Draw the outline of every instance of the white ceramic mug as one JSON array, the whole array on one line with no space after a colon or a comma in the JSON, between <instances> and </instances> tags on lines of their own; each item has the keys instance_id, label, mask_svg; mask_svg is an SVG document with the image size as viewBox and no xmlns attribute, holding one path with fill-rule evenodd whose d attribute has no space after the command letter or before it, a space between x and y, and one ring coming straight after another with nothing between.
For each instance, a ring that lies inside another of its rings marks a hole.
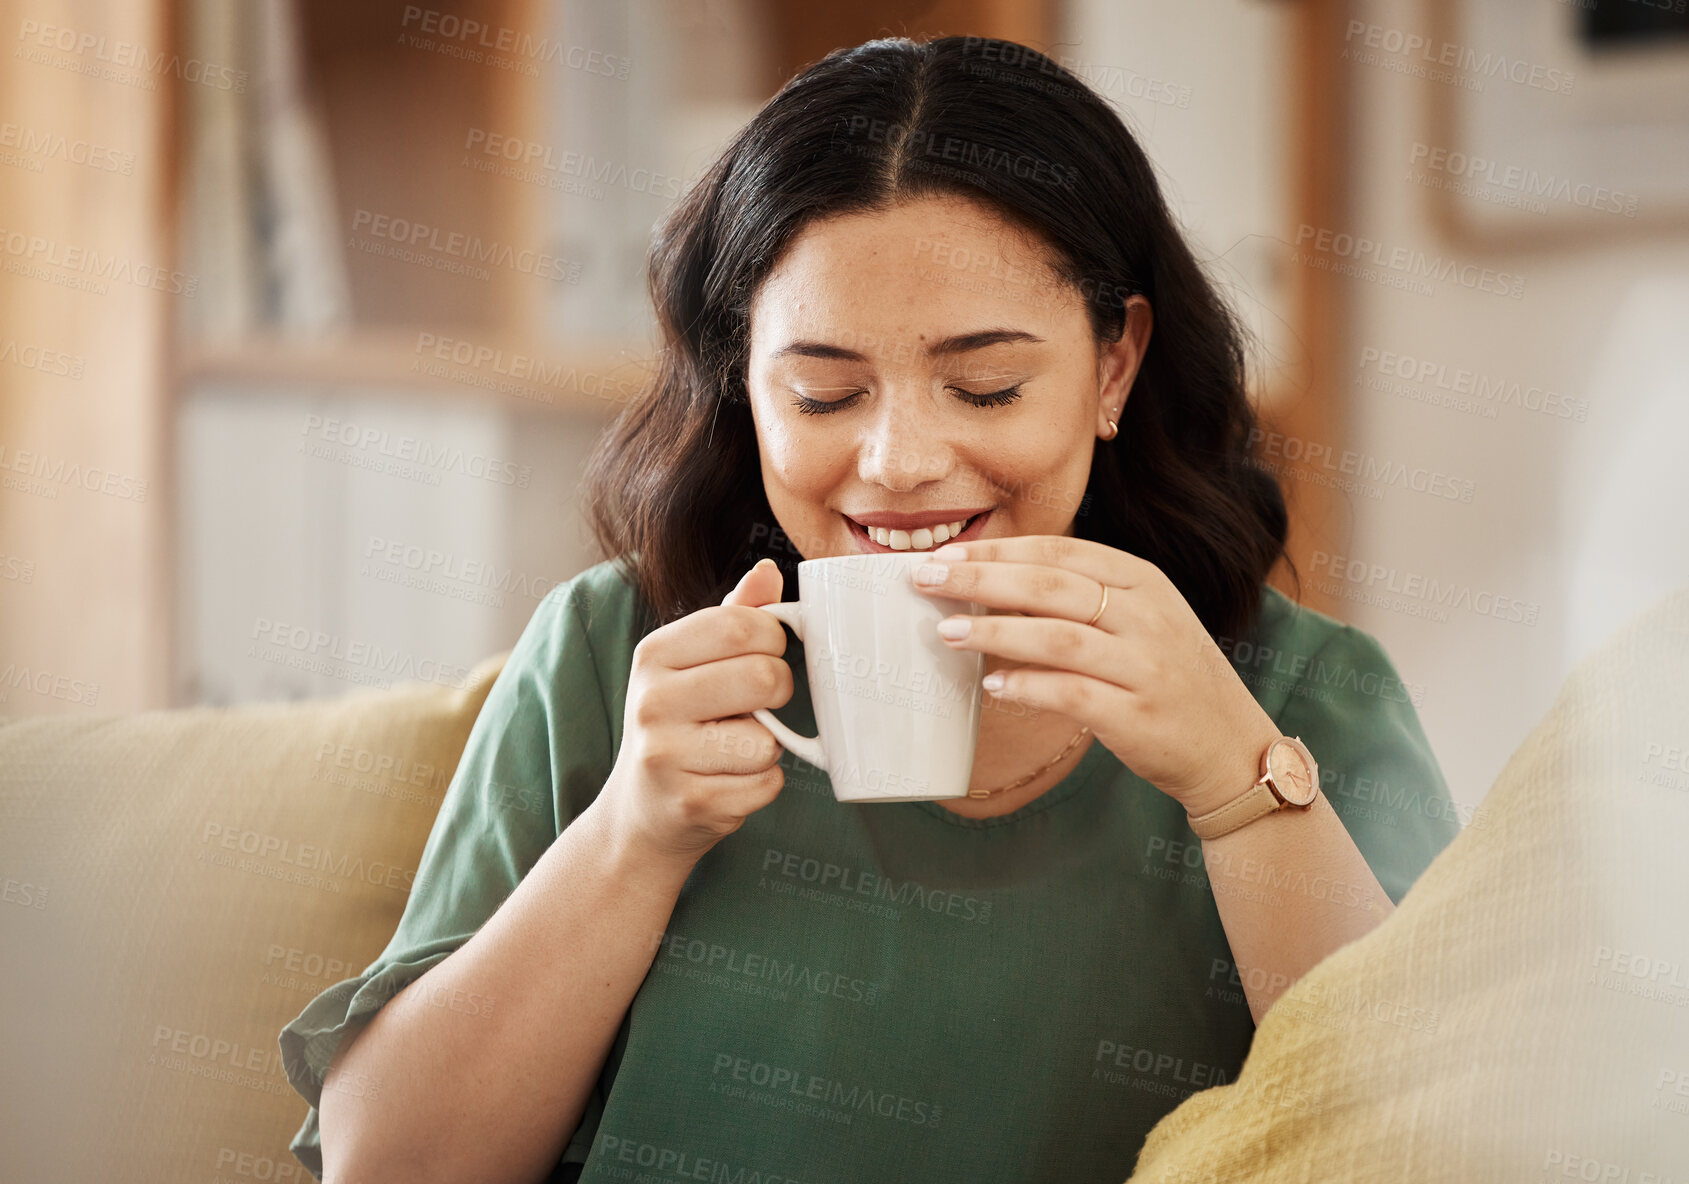
<instances>
[{"instance_id":1,"label":"white ceramic mug","mask_svg":"<svg viewBox=\"0 0 1689 1184\"><path fill-rule=\"evenodd\" d=\"M917 592L911 577L927 552L854 554L806 560L798 564L798 600L760 606L792 629L804 646L806 670L819 736L801 737L763 708L751 713L792 753L828 773L840 802L904 802L965 797L970 780L982 706L983 653L950 648L936 633L936 623L950 614L982 612L976 603Z\"/></svg>"}]
</instances>

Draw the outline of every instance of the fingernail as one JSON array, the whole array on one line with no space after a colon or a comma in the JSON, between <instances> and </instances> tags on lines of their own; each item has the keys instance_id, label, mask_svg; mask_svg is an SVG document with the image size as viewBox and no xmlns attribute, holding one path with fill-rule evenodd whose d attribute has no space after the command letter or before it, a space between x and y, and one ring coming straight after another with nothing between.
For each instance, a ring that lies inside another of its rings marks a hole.
<instances>
[{"instance_id":1,"label":"fingernail","mask_svg":"<svg viewBox=\"0 0 1689 1184\"><path fill-rule=\"evenodd\" d=\"M994 693L1002 689L1004 678L1002 672L993 672L984 676L982 683L983 688Z\"/></svg>"},{"instance_id":2,"label":"fingernail","mask_svg":"<svg viewBox=\"0 0 1689 1184\"><path fill-rule=\"evenodd\" d=\"M966 548L961 544L951 543L942 546L933 552L931 557L935 559L964 559L966 554Z\"/></svg>"},{"instance_id":3,"label":"fingernail","mask_svg":"<svg viewBox=\"0 0 1689 1184\"><path fill-rule=\"evenodd\" d=\"M957 640L965 638L971 630L971 622L966 616L946 618L938 623L937 630L940 635L946 639Z\"/></svg>"},{"instance_id":4,"label":"fingernail","mask_svg":"<svg viewBox=\"0 0 1689 1184\"><path fill-rule=\"evenodd\" d=\"M936 563L927 562L918 567L914 573L914 580L916 584L925 585L936 585L941 584L946 580L948 573L947 565Z\"/></svg>"}]
</instances>

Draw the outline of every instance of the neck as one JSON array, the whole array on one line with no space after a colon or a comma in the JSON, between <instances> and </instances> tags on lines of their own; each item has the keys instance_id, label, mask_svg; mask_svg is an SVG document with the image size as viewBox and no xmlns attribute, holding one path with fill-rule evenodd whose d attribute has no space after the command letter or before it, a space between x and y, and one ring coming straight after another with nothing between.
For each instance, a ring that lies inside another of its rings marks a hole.
<instances>
[{"instance_id":1,"label":"neck","mask_svg":"<svg viewBox=\"0 0 1689 1184\"><path fill-rule=\"evenodd\" d=\"M1084 725L1079 720L1047 711L1036 714L1012 702L997 701L987 693L982 714L970 789L990 790L1018 779L1054 758ZM1088 733L1066 756L1022 786L983 799L963 798L940 801L941 806L962 817L987 818L1010 813L1050 790L1078 765L1096 738Z\"/></svg>"}]
</instances>

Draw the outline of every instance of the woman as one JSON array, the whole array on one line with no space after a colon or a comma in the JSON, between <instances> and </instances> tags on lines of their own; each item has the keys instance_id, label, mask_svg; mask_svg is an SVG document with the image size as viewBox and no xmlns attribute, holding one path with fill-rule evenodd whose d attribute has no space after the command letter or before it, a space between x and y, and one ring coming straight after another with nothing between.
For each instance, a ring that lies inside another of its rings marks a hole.
<instances>
[{"instance_id":1,"label":"woman","mask_svg":"<svg viewBox=\"0 0 1689 1184\"><path fill-rule=\"evenodd\" d=\"M293 1148L312 1169L348 1180L1123 1180L1149 1128L1184 1096L1236 1076L1259 1014L1308 967L1377 923L1457 828L1436 762L1389 659L1369 635L1294 604L1262 581L1283 551L1287 516L1275 481L1252 463L1239 332L1173 227L1143 153L1108 106L1044 56L1010 42L881 40L833 54L796 77L744 128L658 232L650 282L666 344L654 383L609 433L590 471L593 514L607 560L555 590L535 614L490 693L430 837L399 931L366 972L323 993L281 1035L290 1078L314 1107ZM800 732L814 725L800 646L757 606L793 595L799 558L941 546L955 529L960 557L934 554L932 590L990 608L947 643L984 653L989 676L970 799L841 806L818 770L785 756L750 711L773 706ZM1251 790L1279 736L1300 736L1319 764L1312 807L1280 810L1199 840L1191 827Z\"/></svg>"}]
</instances>

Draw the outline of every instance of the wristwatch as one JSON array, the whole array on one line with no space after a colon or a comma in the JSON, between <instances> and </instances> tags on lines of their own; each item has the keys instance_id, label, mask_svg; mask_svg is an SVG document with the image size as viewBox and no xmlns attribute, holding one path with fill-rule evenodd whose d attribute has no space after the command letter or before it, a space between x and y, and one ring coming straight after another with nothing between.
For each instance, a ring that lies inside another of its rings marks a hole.
<instances>
[{"instance_id":1,"label":"wristwatch","mask_svg":"<svg viewBox=\"0 0 1689 1184\"><path fill-rule=\"evenodd\" d=\"M1319 791L1318 765L1299 737L1281 736L1267 746L1262 755L1260 776L1251 788L1224 806L1198 817L1187 817L1193 831L1200 840L1218 838L1262 817L1288 807L1306 811L1312 805Z\"/></svg>"}]
</instances>

